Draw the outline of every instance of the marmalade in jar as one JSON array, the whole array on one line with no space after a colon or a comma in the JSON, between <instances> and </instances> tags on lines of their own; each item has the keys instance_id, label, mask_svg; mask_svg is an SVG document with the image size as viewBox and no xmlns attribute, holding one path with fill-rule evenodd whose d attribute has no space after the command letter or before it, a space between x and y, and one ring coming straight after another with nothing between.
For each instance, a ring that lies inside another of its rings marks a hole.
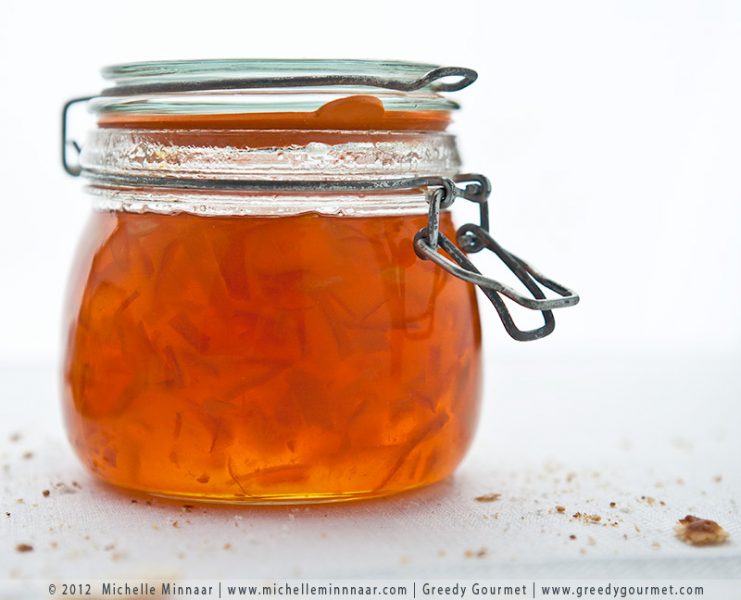
<instances>
[{"instance_id":1,"label":"marmalade in jar","mask_svg":"<svg viewBox=\"0 0 741 600\"><path fill-rule=\"evenodd\" d=\"M168 211L97 209L90 219L76 259L66 315L65 414L70 440L85 465L98 477L117 486L162 495L208 501L269 503L328 501L382 496L437 482L452 473L468 449L478 418L481 377L481 335L474 288L414 254L413 236L428 223L423 209L416 214L336 215L310 211L293 214L197 214L177 208ZM441 131L448 123L447 111L386 111L375 97L359 96L332 102L314 112L229 115L165 115L113 113L99 115L99 129L128 129L140 137L153 130L164 130L173 144L198 129L214 145L227 129L246 146L296 148L313 143L334 144L363 139L364 132ZM452 239L455 234L449 212L441 213L441 230ZM142 161L158 159L144 151Z\"/></svg>"},{"instance_id":2,"label":"marmalade in jar","mask_svg":"<svg viewBox=\"0 0 741 600\"><path fill-rule=\"evenodd\" d=\"M338 218L311 214L279 218L217 217L99 212L92 217L87 235L95 250L76 267L84 274L79 303L71 310L66 375L68 398L66 412L72 442L85 464L103 479L122 486L178 496L238 501L343 498L388 494L437 481L451 473L467 449L478 414L480 334L473 288L416 257L410 241L426 217ZM447 214L444 233L453 233Z\"/></svg>"}]
</instances>

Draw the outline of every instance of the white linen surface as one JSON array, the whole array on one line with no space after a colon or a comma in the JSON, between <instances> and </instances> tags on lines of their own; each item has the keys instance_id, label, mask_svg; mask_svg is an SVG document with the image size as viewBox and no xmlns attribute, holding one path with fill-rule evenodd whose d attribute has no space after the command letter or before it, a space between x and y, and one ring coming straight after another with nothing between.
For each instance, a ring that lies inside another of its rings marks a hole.
<instances>
[{"instance_id":1,"label":"white linen surface","mask_svg":"<svg viewBox=\"0 0 741 600\"><path fill-rule=\"evenodd\" d=\"M469 456L453 478L430 488L389 499L369 502L279 508L198 505L188 512L180 503L148 498L99 484L82 469L66 440L59 413L56 369L42 366L6 367L0 373L4 417L0 426L0 580L71 578L278 578L447 578L546 577L637 578L648 577L741 578L741 523L737 501L741 488L739 410L741 379L737 360L685 358L537 358L524 352L522 357L491 360L481 425ZM678 540L673 531L677 519L689 513L716 520L731 533L731 542L717 547L694 548ZM601 515L601 523L586 523L571 516L577 512ZM477 495L501 493L495 502L476 502ZM16 544L31 544L34 551L18 553Z\"/></svg>"}]
</instances>

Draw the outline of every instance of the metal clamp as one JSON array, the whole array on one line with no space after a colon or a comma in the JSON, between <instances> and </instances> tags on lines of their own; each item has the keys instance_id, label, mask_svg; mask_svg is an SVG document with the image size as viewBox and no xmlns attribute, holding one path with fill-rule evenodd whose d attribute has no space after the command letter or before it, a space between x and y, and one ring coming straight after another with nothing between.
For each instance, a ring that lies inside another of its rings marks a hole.
<instances>
[{"instance_id":1,"label":"metal clamp","mask_svg":"<svg viewBox=\"0 0 741 600\"><path fill-rule=\"evenodd\" d=\"M532 341L549 335L555 329L554 309L577 305L580 297L573 291L541 274L526 262L506 250L493 239L489 232L488 203L491 187L487 178L481 175L465 174L448 180L441 186L430 191L429 198L428 226L418 231L414 239L415 251L420 258L430 260L454 276L478 286L493 304L508 334L517 341ZM532 297L524 296L508 286L483 275L463 252L475 253L485 249L493 251L531 293ZM467 223L457 230L457 246L439 230L440 210L449 207L459 197L478 203L480 207L480 224ZM523 307L541 312L545 323L536 329L522 330L516 326L501 296L507 297ZM547 299L542 288L550 289L561 297L553 299ZM465 188L459 188L457 184L466 183ZM452 260L440 253L441 248Z\"/></svg>"},{"instance_id":2,"label":"metal clamp","mask_svg":"<svg viewBox=\"0 0 741 600\"><path fill-rule=\"evenodd\" d=\"M70 146L75 150L78 160L81 152L81 146L77 141L68 138L68 117L70 109L77 104L91 100L94 96L87 96L68 100L63 106L62 112L61 129L61 160L63 168L69 175L77 177L81 175L82 169L79 162L73 163L68 160L68 153Z\"/></svg>"},{"instance_id":3,"label":"metal clamp","mask_svg":"<svg viewBox=\"0 0 741 600\"><path fill-rule=\"evenodd\" d=\"M394 189L427 189L429 206L427 227L420 230L414 238L414 250L420 258L432 261L454 276L478 286L493 304L510 336L519 341L535 340L549 335L556 327L552 310L577 304L580 300L576 293L541 274L527 263L500 246L489 234L488 198L491 192L490 182L484 175L464 174L453 178L427 177L369 182L365 181L274 181L220 180L104 175L85 172L89 178L102 184L145 186L187 189L218 189L267 190L376 191ZM465 88L477 79L476 71L455 67L438 67L414 81L356 75L334 75L211 80L190 82L185 81L119 86L104 90L99 96L122 96L152 93L175 93L216 90L326 86L367 86L408 92L428 87L434 92L450 92ZM482 275L464 253L475 253L485 249L493 251L531 293L532 297L521 295L512 288ZM479 224L466 224L457 230L457 246L442 233L439 226L440 211L449 208L458 197L479 204ZM70 146L80 155L80 145L68 137L68 114L74 105L91 100L93 96L73 98L65 103L62 112L61 160L65 171L72 176L80 176L83 172L82 166L69 160ZM516 326L501 296L507 297L525 308L542 312L544 324L534 330L520 330ZM542 288L546 288L561 296L555 299L547 299ZM441 83L439 79L457 77L455 81ZM451 257L446 259L441 250Z\"/></svg>"}]
</instances>

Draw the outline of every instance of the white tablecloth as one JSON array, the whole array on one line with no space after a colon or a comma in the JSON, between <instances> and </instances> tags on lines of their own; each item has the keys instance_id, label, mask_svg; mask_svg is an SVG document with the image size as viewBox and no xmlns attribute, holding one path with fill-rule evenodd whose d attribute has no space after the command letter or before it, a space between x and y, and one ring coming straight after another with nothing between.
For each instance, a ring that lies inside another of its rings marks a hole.
<instances>
[{"instance_id":1,"label":"white tablecloth","mask_svg":"<svg viewBox=\"0 0 741 600\"><path fill-rule=\"evenodd\" d=\"M740 380L739 358L536 358L523 352L523 358L490 357L483 419L473 448L456 476L436 486L390 499L360 503L285 508L200 506L188 511L179 503L138 496L102 485L85 473L68 446L59 415L55 368L42 366L4 367L0 373L3 413L0 429L0 580L71 578L254 578L571 577L741 577L741 523L737 501L741 492ZM688 547L672 533L677 519L689 513L716 520L731 533L731 542L717 547ZM600 523L586 523L571 516L577 512L600 515ZM502 494L496 502L478 502L475 497L490 493ZM17 544L33 545L33 551L17 552Z\"/></svg>"}]
</instances>

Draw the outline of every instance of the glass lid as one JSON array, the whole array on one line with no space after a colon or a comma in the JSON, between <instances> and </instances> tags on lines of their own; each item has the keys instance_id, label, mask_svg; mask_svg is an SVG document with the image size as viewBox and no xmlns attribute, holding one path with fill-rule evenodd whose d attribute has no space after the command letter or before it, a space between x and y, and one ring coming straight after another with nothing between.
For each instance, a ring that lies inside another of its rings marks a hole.
<instances>
[{"instance_id":1,"label":"glass lid","mask_svg":"<svg viewBox=\"0 0 741 600\"><path fill-rule=\"evenodd\" d=\"M246 79L317 76L339 76L370 77L394 79L402 83L411 83L423 77L428 73L441 67L435 64L398 61L367 60L289 59L210 59L200 60L149 61L114 65L103 68L102 73L104 78L118 85L125 85L134 83L174 81L207 81L229 79Z\"/></svg>"},{"instance_id":2,"label":"glass lid","mask_svg":"<svg viewBox=\"0 0 741 600\"><path fill-rule=\"evenodd\" d=\"M102 76L113 84L91 100L90 107L93 112L123 112L147 114L216 114L250 112L301 112L314 111L332 100L354 95L370 95L380 99L385 110L424 111L450 111L458 108L458 104L445 97L443 93L461 89L476 80L476 73L469 69L400 61L300 59L222 59L204 60L154 61L114 65L102 69Z\"/></svg>"}]
</instances>

